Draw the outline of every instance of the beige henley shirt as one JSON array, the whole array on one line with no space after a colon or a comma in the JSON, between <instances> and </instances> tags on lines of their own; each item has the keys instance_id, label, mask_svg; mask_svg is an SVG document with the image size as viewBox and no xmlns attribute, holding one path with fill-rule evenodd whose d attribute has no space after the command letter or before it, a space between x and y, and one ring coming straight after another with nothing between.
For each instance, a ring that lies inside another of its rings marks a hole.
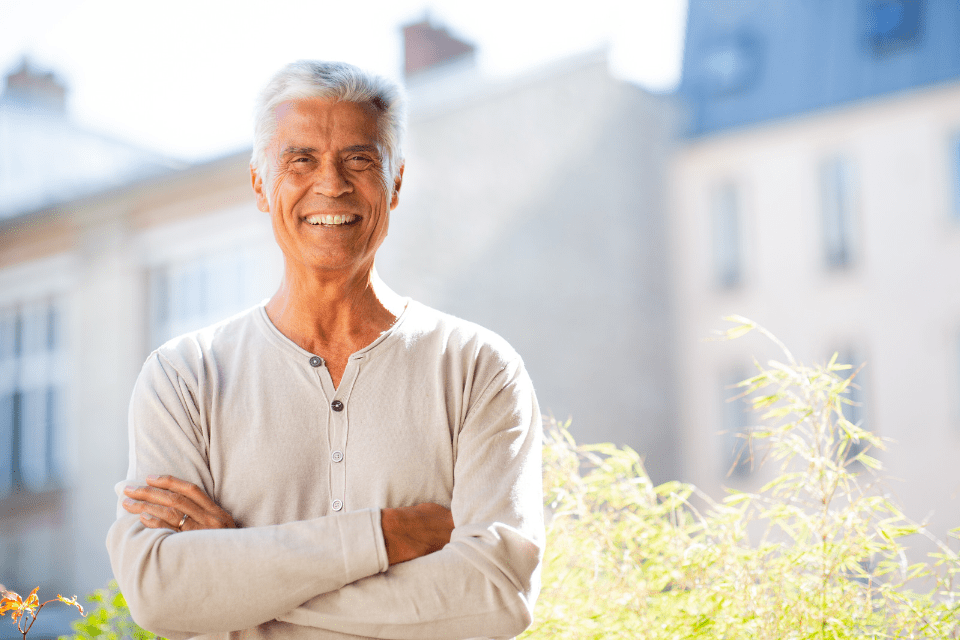
<instances>
[{"instance_id":1,"label":"beige henley shirt","mask_svg":"<svg viewBox=\"0 0 960 640\"><path fill-rule=\"evenodd\" d=\"M239 529L177 532L147 528L121 507L106 540L114 572L138 624L169 638L507 638L529 625L538 589L543 542L540 448L541 422L533 387L518 355L498 335L411 301L392 328L351 357L337 389L321 359L300 348L273 327L262 305L208 328L171 341L149 356L134 388L129 419L130 458L126 483L144 484L147 474L170 474L197 484L236 519ZM432 501L451 508L455 524L450 543L436 553L388 568L378 510Z\"/></svg>"}]
</instances>

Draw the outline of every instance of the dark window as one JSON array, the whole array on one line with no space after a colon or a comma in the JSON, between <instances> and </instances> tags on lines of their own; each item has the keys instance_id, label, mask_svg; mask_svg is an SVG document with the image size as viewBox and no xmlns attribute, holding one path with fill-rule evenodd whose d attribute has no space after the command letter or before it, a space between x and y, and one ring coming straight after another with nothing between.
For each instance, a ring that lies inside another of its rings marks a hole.
<instances>
[{"instance_id":1,"label":"dark window","mask_svg":"<svg viewBox=\"0 0 960 640\"><path fill-rule=\"evenodd\" d=\"M0 496L4 495L12 488L15 464L18 458L17 451L13 446L15 439L14 433L15 429L15 405L13 393L6 392L0 395Z\"/></svg>"},{"instance_id":2,"label":"dark window","mask_svg":"<svg viewBox=\"0 0 960 640\"><path fill-rule=\"evenodd\" d=\"M751 419L752 415L750 405L740 396L744 389L736 386L739 382L748 377L744 370L736 369L724 376L721 385L721 449L723 464L723 472L727 477L740 478L748 476L754 467L749 438Z\"/></svg>"},{"instance_id":3,"label":"dark window","mask_svg":"<svg viewBox=\"0 0 960 640\"><path fill-rule=\"evenodd\" d=\"M715 191L713 198L713 214L714 258L717 282L722 288L734 288L741 283L741 225L740 202L738 191L734 185L728 183Z\"/></svg>"},{"instance_id":4,"label":"dark window","mask_svg":"<svg viewBox=\"0 0 960 640\"><path fill-rule=\"evenodd\" d=\"M736 32L715 37L703 47L704 54L701 60L700 81L703 87L710 93L720 95L740 92L754 85L760 77L764 50L763 42L758 35L747 31Z\"/></svg>"},{"instance_id":5,"label":"dark window","mask_svg":"<svg viewBox=\"0 0 960 640\"><path fill-rule=\"evenodd\" d=\"M921 38L921 26L922 0L867 0L866 9L867 31L867 43L876 54L889 53L918 43Z\"/></svg>"},{"instance_id":6,"label":"dark window","mask_svg":"<svg viewBox=\"0 0 960 640\"><path fill-rule=\"evenodd\" d=\"M862 354L857 349L849 348L838 351L837 364L849 364L852 368L835 372L838 376L845 378L854 377L844 396L848 402L843 403L842 408L844 418L851 423L863 429L867 429L865 418L864 395L864 384L865 376L863 367L864 361ZM851 460L862 452L867 450L868 445L862 441L853 441L846 453L846 459Z\"/></svg>"},{"instance_id":7,"label":"dark window","mask_svg":"<svg viewBox=\"0 0 960 640\"><path fill-rule=\"evenodd\" d=\"M831 158L821 163L820 170L820 183L823 230L824 252L827 265L832 268L841 268L853 263L856 198L856 182L853 164L845 158Z\"/></svg>"},{"instance_id":8,"label":"dark window","mask_svg":"<svg viewBox=\"0 0 960 640\"><path fill-rule=\"evenodd\" d=\"M17 487L38 491L45 489L60 476L56 444L63 420L61 376L61 317L57 302L49 300L0 309L0 496Z\"/></svg>"}]
</instances>

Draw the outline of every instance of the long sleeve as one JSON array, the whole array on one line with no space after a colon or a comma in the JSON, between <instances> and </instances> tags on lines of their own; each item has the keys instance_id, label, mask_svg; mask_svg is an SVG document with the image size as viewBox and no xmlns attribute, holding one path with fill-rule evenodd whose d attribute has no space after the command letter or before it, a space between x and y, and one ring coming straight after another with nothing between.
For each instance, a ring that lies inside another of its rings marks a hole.
<instances>
[{"instance_id":1,"label":"long sleeve","mask_svg":"<svg viewBox=\"0 0 960 640\"><path fill-rule=\"evenodd\" d=\"M270 526L175 533L171 531L148 529L118 505L118 519L108 533L107 544L114 573L135 619L141 626L170 638L184 638L204 633L245 629L273 619L317 594L330 592L387 568L378 509L366 509ZM198 393L160 356L154 355L145 365L133 393L130 410L130 463L128 482L142 484L147 474L170 474L199 485L208 495L222 497L207 460L210 437L202 432L200 415L194 396ZM231 494L256 491L256 483L270 480L252 477L249 487L232 487Z\"/></svg>"},{"instance_id":2,"label":"long sleeve","mask_svg":"<svg viewBox=\"0 0 960 640\"><path fill-rule=\"evenodd\" d=\"M529 625L539 586L539 567L543 546L541 458L541 419L530 380L519 362L509 365L493 379L467 413L457 445L452 509L455 525L450 543L437 553L391 567L387 572L361 579L338 590L315 597L279 619L289 622L377 638L448 639L480 637L513 637Z\"/></svg>"}]
</instances>

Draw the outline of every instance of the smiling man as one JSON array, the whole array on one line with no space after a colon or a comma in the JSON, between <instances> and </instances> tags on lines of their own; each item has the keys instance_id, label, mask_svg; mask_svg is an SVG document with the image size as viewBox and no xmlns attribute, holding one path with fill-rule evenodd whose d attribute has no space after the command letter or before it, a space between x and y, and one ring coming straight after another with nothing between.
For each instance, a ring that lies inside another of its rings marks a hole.
<instances>
[{"instance_id":1,"label":"smiling man","mask_svg":"<svg viewBox=\"0 0 960 640\"><path fill-rule=\"evenodd\" d=\"M251 173L258 208L271 217L275 238L284 256L284 278L268 302L213 326L170 341L149 356L135 386L130 409L130 467L107 543L115 575L139 625L170 638L291 638L507 638L529 626L538 589L543 540L540 451L540 416L531 382L518 355L497 335L393 293L378 276L373 263L398 203L402 179L403 98L396 85L346 64L303 61L286 66L265 88L258 108Z\"/></svg>"}]
</instances>

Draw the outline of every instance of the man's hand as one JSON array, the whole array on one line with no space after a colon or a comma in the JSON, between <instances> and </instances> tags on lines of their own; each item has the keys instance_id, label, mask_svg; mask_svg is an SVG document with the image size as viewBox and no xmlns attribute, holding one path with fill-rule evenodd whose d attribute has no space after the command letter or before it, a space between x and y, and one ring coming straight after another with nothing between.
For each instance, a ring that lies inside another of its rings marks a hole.
<instances>
[{"instance_id":1,"label":"man's hand","mask_svg":"<svg viewBox=\"0 0 960 640\"><path fill-rule=\"evenodd\" d=\"M193 484L168 475L156 476L151 475L146 478L148 486L126 486L124 492L127 497L123 502L124 509L131 513L140 515L140 521L148 528L166 528L178 531L229 528L236 528L236 524L230 514L221 508L198 487Z\"/></svg>"},{"instance_id":2,"label":"man's hand","mask_svg":"<svg viewBox=\"0 0 960 640\"><path fill-rule=\"evenodd\" d=\"M390 565L414 559L439 550L449 542L454 525L451 510L434 503L424 503L413 506L381 509L381 523L388 559Z\"/></svg>"}]
</instances>

